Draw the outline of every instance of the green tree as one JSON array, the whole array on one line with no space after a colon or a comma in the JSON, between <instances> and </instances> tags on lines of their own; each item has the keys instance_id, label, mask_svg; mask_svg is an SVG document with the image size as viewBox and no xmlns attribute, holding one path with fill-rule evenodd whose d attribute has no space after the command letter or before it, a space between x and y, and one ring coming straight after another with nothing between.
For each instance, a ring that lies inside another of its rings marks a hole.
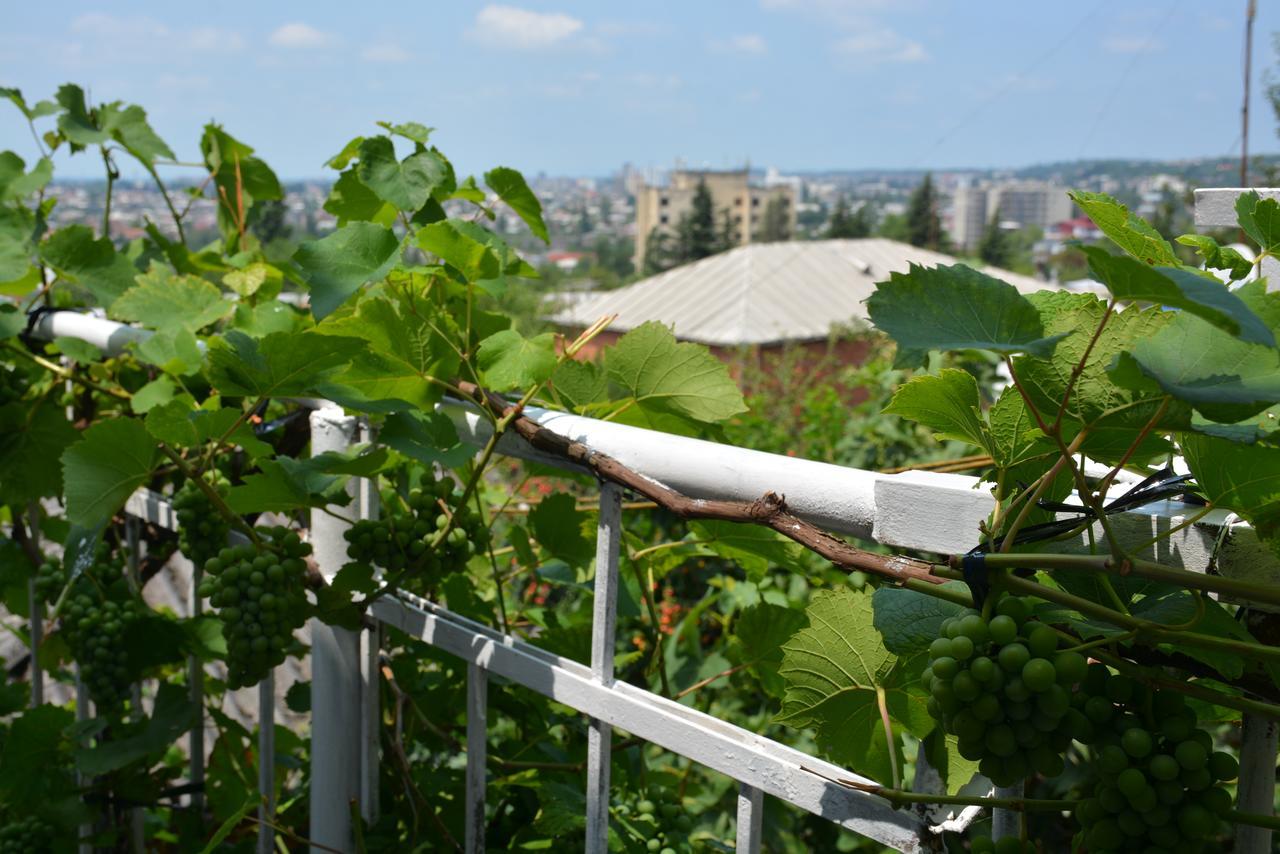
<instances>
[{"instance_id":1,"label":"green tree","mask_svg":"<svg viewBox=\"0 0 1280 854\"><path fill-rule=\"evenodd\" d=\"M668 232L655 226L650 232L646 241L643 262L643 275L653 275L664 271L680 263L677 252L678 248L676 239Z\"/></svg>"},{"instance_id":2,"label":"green tree","mask_svg":"<svg viewBox=\"0 0 1280 854\"><path fill-rule=\"evenodd\" d=\"M788 207L788 201L785 196L777 195L771 198L766 205L762 218L760 228L756 234L755 239L761 242L777 242L791 239L792 235Z\"/></svg>"},{"instance_id":3,"label":"green tree","mask_svg":"<svg viewBox=\"0 0 1280 854\"><path fill-rule=\"evenodd\" d=\"M1000 226L1000 211L997 209L989 221L977 247L977 255L984 263L998 267L1009 268L1014 260L1014 249L1009 234Z\"/></svg>"},{"instance_id":4,"label":"green tree","mask_svg":"<svg viewBox=\"0 0 1280 854\"><path fill-rule=\"evenodd\" d=\"M252 209L252 221L249 228L263 244L271 243L274 239L290 237L292 230L285 220L286 206L283 200L268 199L261 202Z\"/></svg>"},{"instance_id":5,"label":"green tree","mask_svg":"<svg viewBox=\"0 0 1280 854\"><path fill-rule=\"evenodd\" d=\"M926 173L923 181L911 195L906 216L908 242L916 246L927 248L937 251L948 251L949 241L942 228L939 212L939 198L930 173Z\"/></svg>"},{"instance_id":6,"label":"green tree","mask_svg":"<svg viewBox=\"0 0 1280 854\"><path fill-rule=\"evenodd\" d=\"M873 223L869 203L864 203L855 211L851 211L847 197L842 195L838 200L829 221L825 236L831 239L852 239L868 237L872 232Z\"/></svg>"},{"instance_id":7,"label":"green tree","mask_svg":"<svg viewBox=\"0 0 1280 854\"><path fill-rule=\"evenodd\" d=\"M680 264L698 260L709 256L721 251L720 240L716 228L712 196L704 180L700 179L694 193L690 211L682 216L676 226L676 244L675 263Z\"/></svg>"}]
</instances>

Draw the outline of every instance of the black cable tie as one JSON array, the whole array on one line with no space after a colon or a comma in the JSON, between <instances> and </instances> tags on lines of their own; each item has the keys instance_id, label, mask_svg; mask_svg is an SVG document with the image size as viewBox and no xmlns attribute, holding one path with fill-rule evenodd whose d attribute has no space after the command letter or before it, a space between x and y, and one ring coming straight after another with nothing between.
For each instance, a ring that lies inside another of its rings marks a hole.
<instances>
[{"instance_id":1,"label":"black cable tie","mask_svg":"<svg viewBox=\"0 0 1280 854\"><path fill-rule=\"evenodd\" d=\"M29 350L43 350L43 342L37 347L33 346L35 327L41 317L46 315L65 310L48 306L40 306L28 312L25 329L17 336Z\"/></svg>"},{"instance_id":2,"label":"black cable tie","mask_svg":"<svg viewBox=\"0 0 1280 854\"><path fill-rule=\"evenodd\" d=\"M970 591L976 609L982 608L990 589L988 571L985 561L986 553L975 550L964 555L962 559L962 569L964 580Z\"/></svg>"}]
</instances>

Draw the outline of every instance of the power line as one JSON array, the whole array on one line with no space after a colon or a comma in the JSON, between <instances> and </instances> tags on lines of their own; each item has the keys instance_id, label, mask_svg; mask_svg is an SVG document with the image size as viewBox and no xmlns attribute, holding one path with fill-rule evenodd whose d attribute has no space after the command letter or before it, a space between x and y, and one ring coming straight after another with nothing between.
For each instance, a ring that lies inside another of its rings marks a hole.
<instances>
[{"instance_id":1,"label":"power line","mask_svg":"<svg viewBox=\"0 0 1280 854\"><path fill-rule=\"evenodd\" d=\"M1093 9L1080 19L1074 27L1048 50L1040 53L1023 69L1006 80L1005 84L990 94L935 140L932 146L917 159L911 168L917 168L943 144L961 130L968 126L981 112L1008 93L1029 74L1053 56L1067 44L1072 41L1081 29L1089 22L1106 6L1110 5L1111 0L1102 0Z\"/></svg>"},{"instance_id":2,"label":"power line","mask_svg":"<svg viewBox=\"0 0 1280 854\"><path fill-rule=\"evenodd\" d=\"M1156 27L1149 31L1142 45L1134 54L1111 89L1107 98L1094 120L1081 145L1077 158L1082 159L1088 146L1114 102L1122 90L1126 81L1138 63L1148 52L1156 37L1172 18L1182 4L1182 0L1177 0L1168 6L1168 11Z\"/></svg>"}]
</instances>

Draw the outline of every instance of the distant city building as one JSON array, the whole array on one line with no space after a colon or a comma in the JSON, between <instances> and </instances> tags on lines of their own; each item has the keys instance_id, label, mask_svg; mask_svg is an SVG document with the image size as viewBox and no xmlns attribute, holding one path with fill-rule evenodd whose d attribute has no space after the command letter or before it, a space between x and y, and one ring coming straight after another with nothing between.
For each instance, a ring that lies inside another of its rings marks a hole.
<instances>
[{"instance_id":1,"label":"distant city building","mask_svg":"<svg viewBox=\"0 0 1280 854\"><path fill-rule=\"evenodd\" d=\"M635 264L637 269L643 269L647 242L654 229L673 235L680 218L690 211L699 181L705 181L711 196L718 231L722 226L724 212L728 212L731 238L735 246L749 244L762 221L764 211L770 200L781 197L788 213L790 231L794 234L796 221L796 190L790 182L770 187L751 186L748 169L719 171L679 169L671 172L666 183L642 184L636 188L636 207Z\"/></svg>"},{"instance_id":2,"label":"distant city building","mask_svg":"<svg viewBox=\"0 0 1280 854\"><path fill-rule=\"evenodd\" d=\"M1012 181L996 184L958 186L953 197L953 204L951 236L957 246L970 251L976 248L989 221L998 211L1002 222L1018 227L1034 226L1047 228L1072 217L1073 205L1064 187L1040 181Z\"/></svg>"}]
</instances>

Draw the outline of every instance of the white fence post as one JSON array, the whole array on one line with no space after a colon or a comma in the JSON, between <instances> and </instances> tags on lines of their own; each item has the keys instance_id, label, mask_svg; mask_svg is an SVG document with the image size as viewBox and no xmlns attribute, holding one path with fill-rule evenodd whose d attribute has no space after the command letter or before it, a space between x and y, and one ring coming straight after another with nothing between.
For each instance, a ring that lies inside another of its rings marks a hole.
<instances>
[{"instance_id":1,"label":"white fence post","mask_svg":"<svg viewBox=\"0 0 1280 854\"><path fill-rule=\"evenodd\" d=\"M360 793L362 816L370 825L376 822L379 815L379 781L381 720L380 697L380 650L382 634L381 624L375 622L373 626L362 631L361 638L362 743L361 748L361 789ZM380 514L380 499L376 478L363 478L356 481L358 519L378 519ZM376 438L376 430L364 419L360 419L359 436L361 442L373 442Z\"/></svg>"},{"instance_id":2,"label":"white fence post","mask_svg":"<svg viewBox=\"0 0 1280 854\"><path fill-rule=\"evenodd\" d=\"M351 805L360 795L360 680L360 633L312 620L312 699L310 840L329 849L352 850ZM310 530L315 562L326 581L330 581L347 561L344 533L349 524L316 508L311 514ZM311 413L311 455L347 450L355 436L357 421L334 406ZM337 508L339 513L353 513L351 509ZM313 854L326 850L312 845Z\"/></svg>"},{"instance_id":3,"label":"white fence post","mask_svg":"<svg viewBox=\"0 0 1280 854\"><path fill-rule=\"evenodd\" d=\"M140 575L141 543L139 520L133 516L126 516L125 525L127 556L127 571L129 587L132 594L141 598L142 588ZM145 851L145 810L139 806L129 811L130 821L131 850L139 854ZM142 707L142 683L134 683L131 687L131 698L133 706L133 716L137 721L145 717Z\"/></svg>"},{"instance_id":4,"label":"white fence post","mask_svg":"<svg viewBox=\"0 0 1280 854\"><path fill-rule=\"evenodd\" d=\"M1017 837L1021 835L1022 815L1018 810L992 809L992 838L997 841L1006 837ZM996 787L995 796L1002 798L1022 798L1025 793L1025 781L1021 781L1014 785L1007 787Z\"/></svg>"},{"instance_id":5,"label":"white fence post","mask_svg":"<svg viewBox=\"0 0 1280 854\"><path fill-rule=\"evenodd\" d=\"M737 804L736 853L741 854L759 854L761 847L763 812L763 792L759 789L740 782Z\"/></svg>"},{"instance_id":6,"label":"white fence post","mask_svg":"<svg viewBox=\"0 0 1280 854\"><path fill-rule=\"evenodd\" d=\"M613 483L603 482L600 489L594 591L591 667L594 679L607 687L614 682L614 658L616 646L616 626L618 571L621 537L621 512L622 488ZM612 726L608 722L594 718L589 721L588 742L587 824L587 854L604 854L607 850L610 799L610 776L612 752Z\"/></svg>"},{"instance_id":7,"label":"white fence post","mask_svg":"<svg viewBox=\"0 0 1280 854\"><path fill-rule=\"evenodd\" d=\"M82 678L80 667L75 665L75 715L77 723L89 720L91 716L89 691ZM94 829L93 824L82 824L77 827L79 840L78 847L79 854L93 854L94 846L86 840L93 835ZM82 786L88 786L92 779L77 772L76 776L78 783ZM89 740L83 739L82 746L88 746Z\"/></svg>"},{"instance_id":8,"label":"white fence post","mask_svg":"<svg viewBox=\"0 0 1280 854\"><path fill-rule=\"evenodd\" d=\"M1274 811L1274 801L1278 740L1278 726L1275 721L1254 714L1244 714L1236 808L1240 811L1271 816ZM1235 830L1235 846L1233 850L1239 854L1267 854L1272 851L1272 830L1243 824L1237 824Z\"/></svg>"},{"instance_id":9,"label":"white fence post","mask_svg":"<svg viewBox=\"0 0 1280 854\"><path fill-rule=\"evenodd\" d=\"M205 768L205 718L203 682L204 676L203 665L198 655L188 656L187 675L190 701L197 710L197 722L189 734L189 781L193 787L189 802L191 810L197 823L202 827L203 823ZM191 583L189 593L189 607L193 620L203 616L203 599L198 592L204 569L198 562L192 560Z\"/></svg>"},{"instance_id":10,"label":"white fence post","mask_svg":"<svg viewBox=\"0 0 1280 854\"><path fill-rule=\"evenodd\" d=\"M487 700L488 674L482 665L472 662L467 666L467 747L465 824L465 851L469 854L485 854L485 810L487 746Z\"/></svg>"}]
</instances>

